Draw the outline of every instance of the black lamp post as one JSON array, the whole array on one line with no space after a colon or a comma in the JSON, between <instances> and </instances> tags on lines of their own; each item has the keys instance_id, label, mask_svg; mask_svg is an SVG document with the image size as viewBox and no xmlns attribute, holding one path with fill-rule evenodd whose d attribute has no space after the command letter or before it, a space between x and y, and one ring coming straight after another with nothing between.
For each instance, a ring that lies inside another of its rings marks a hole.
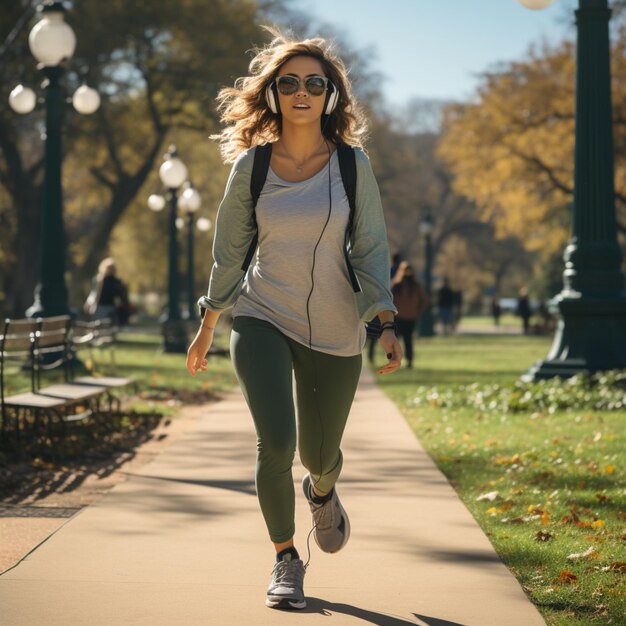
<instances>
[{"instance_id":1,"label":"black lamp post","mask_svg":"<svg viewBox=\"0 0 626 626\"><path fill-rule=\"evenodd\" d=\"M45 2L37 8L42 17L29 33L29 46L33 55L39 63L38 68L45 77L44 81L46 110L43 203L39 280L35 290L34 303L26 312L28 317L49 316L69 313L68 292L65 280L66 243L63 218L62 180L61 175L62 151L61 143L63 110L65 101L60 79L64 72L64 63L71 58L75 49L76 39L73 30L64 20L65 8L61 2ZM15 112L23 114L31 112L36 105L36 95L30 88L19 85L10 93L9 102ZM96 90L83 86L75 92L72 101L77 112L87 114L92 113L99 107L100 99Z\"/></svg>"},{"instance_id":2,"label":"black lamp post","mask_svg":"<svg viewBox=\"0 0 626 626\"><path fill-rule=\"evenodd\" d=\"M428 301L427 306L420 319L419 328L419 335L422 337L431 337L435 335L434 326L434 320L432 302L432 233L434 229L434 224L431 214L426 214L420 223L420 234L424 237L425 249L425 269L424 273L425 289Z\"/></svg>"},{"instance_id":3,"label":"black lamp post","mask_svg":"<svg viewBox=\"0 0 626 626\"><path fill-rule=\"evenodd\" d=\"M190 321L197 319L196 310L195 286L194 273L194 213L199 209L201 201L200 196L196 188L192 184L190 180L185 183L185 188L180 198L179 203L181 209L187 216L187 298L188 298L186 318Z\"/></svg>"},{"instance_id":4,"label":"black lamp post","mask_svg":"<svg viewBox=\"0 0 626 626\"><path fill-rule=\"evenodd\" d=\"M187 349L188 340L186 326L181 317L179 291L178 252L177 225L176 225L178 205L178 190L187 178L187 168L178 155L175 146L171 145L159 170L159 176L164 186L168 189L167 198L169 202L168 227L169 240L168 261L168 303L166 312L162 318L163 346L165 352L184 353ZM161 196L154 194L148 198L149 207L153 210L160 210L164 208L165 202Z\"/></svg>"},{"instance_id":5,"label":"black lamp post","mask_svg":"<svg viewBox=\"0 0 626 626\"><path fill-rule=\"evenodd\" d=\"M618 244L615 207L609 32L610 11L606 0L579 0L579 8L576 12L577 38L576 103L574 197L572 216L572 236L565 250L564 286L557 299L562 318L557 329L551 349L546 359L535 364L524 377L528 379L540 379L626 367L626 294L622 269L622 253ZM543 9L554 0L518 0L525 6Z\"/></svg>"}]
</instances>

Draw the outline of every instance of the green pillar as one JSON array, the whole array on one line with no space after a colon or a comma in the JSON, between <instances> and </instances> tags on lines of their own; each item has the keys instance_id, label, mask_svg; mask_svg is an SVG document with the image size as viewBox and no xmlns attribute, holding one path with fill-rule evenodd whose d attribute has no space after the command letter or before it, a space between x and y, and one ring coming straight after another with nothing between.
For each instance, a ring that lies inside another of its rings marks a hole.
<instances>
[{"instance_id":1,"label":"green pillar","mask_svg":"<svg viewBox=\"0 0 626 626\"><path fill-rule=\"evenodd\" d=\"M176 353L185 353L187 349L187 333L186 324L182 321L180 310L178 256L178 234L176 224L178 203L177 202L177 189L168 189L168 195L170 208L168 217L169 237L168 270L168 305L162 328L164 341L163 347L165 352Z\"/></svg>"},{"instance_id":2,"label":"green pillar","mask_svg":"<svg viewBox=\"0 0 626 626\"><path fill-rule=\"evenodd\" d=\"M194 214L190 211L187 216L187 259L188 269L187 278L188 284L187 288L188 298L188 308L187 319L192 321L196 319L196 307L194 269Z\"/></svg>"},{"instance_id":3,"label":"green pillar","mask_svg":"<svg viewBox=\"0 0 626 626\"><path fill-rule=\"evenodd\" d=\"M61 167L62 161L61 136L64 97L60 82L64 69L60 66L44 67L40 69L46 77L45 85L46 93L45 164L43 199L43 213L42 220L39 280L34 292L34 304L25 312L28 317L46 317L69 313L68 292L65 280L65 266L66 242L63 221L63 209Z\"/></svg>"},{"instance_id":4,"label":"green pillar","mask_svg":"<svg viewBox=\"0 0 626 626\"><path fill-rule=\"evenodd\" d=\"M168 300L167 321L177 321L181 319L179 301L179 283L178 260L178 236L176 224L177 214L177 189L169 189L168 193L170 208L168 219L169 241L168 266Z\"/></svg>"},{"instance_id":5,"label":"green pillar","mask_svg":"<svg viewBox=\"0 0 626 626\"><path fill-rule=\"evenodd\" d=\"M610 11L606 0L580 0L580 8L576 12L578 36L577 42L575 184L572 218L572 236L565 250L564 288L557 298L562 318L557 329L552 347L546 359L535 364L524 377L528 379L539 379L626 367L626 295L622 268L622 253L618 243L615 208L609 30Z\"/></svg>"}]
</instances>

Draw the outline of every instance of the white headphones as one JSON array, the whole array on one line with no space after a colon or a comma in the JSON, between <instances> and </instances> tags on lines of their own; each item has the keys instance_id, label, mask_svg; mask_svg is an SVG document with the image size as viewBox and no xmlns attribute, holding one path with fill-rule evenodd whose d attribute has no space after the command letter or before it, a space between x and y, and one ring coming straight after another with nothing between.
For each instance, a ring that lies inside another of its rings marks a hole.
<instances>
[{"instance_id":1,"label":"white headphones","mask_svg":"<svg viewBox=\"0 0 626 626\"><path fill-rule=\"evenodd\" d=\"M325 104L323 112L324 115L330 115L335 109L339 101L339 92L333 83L328 79L327 87L327 91ZM279 114L280 110L276 80L275 80L267 86L265 93L266 100L269 108L275 114Z\"/></svg>"}]
</instances>

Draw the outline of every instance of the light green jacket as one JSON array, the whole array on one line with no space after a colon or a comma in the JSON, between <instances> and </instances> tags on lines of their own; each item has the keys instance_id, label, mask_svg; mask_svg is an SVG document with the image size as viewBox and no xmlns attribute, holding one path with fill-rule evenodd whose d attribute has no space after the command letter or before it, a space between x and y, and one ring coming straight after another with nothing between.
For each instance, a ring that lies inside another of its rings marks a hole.
<instances>
[{"instance_id":1,"label":"light green jacket","mask_svg":"<svg viewBox=\"0 0 626 626\"><path fill-rule=\"evenodd\" d=\"M233 165L217 215L213 248L214 263L211 272L208 294L198 301L199 306L213 311L221 311L232 306L239 296L245 275L242 268L247 251L256 232L250 188L250 183L255 149L251 148L241 154ZM359 316L363 322L367 322L384 310L396 311L390 289L390 257L386 230L378 186L368 158L361 149L355 149L357 172L356 203L350 253L350 260L361 288L361 292L355 293Z\"/></svg>"}]
</instances>

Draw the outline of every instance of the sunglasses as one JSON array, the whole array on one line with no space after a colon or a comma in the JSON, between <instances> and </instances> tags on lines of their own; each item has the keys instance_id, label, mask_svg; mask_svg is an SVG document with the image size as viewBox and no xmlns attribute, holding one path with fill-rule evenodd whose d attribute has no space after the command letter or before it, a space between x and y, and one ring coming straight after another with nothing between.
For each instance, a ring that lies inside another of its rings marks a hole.
<instances>
[{"instance_id":1,"label":"sunglasses","mask_svg":"<svg viewBox=\"0 0 626 626\"><path fill-rule=\"evenodd\" d=\"M307 92L313 96L322 96L326 90L329 80L326 76L313 75L307 77L302 81ZM283 95L293 95L299 90L301 81L298 77L288 75L279 77L275 80L278 91Z\"/></svg>"}]
</instances>

